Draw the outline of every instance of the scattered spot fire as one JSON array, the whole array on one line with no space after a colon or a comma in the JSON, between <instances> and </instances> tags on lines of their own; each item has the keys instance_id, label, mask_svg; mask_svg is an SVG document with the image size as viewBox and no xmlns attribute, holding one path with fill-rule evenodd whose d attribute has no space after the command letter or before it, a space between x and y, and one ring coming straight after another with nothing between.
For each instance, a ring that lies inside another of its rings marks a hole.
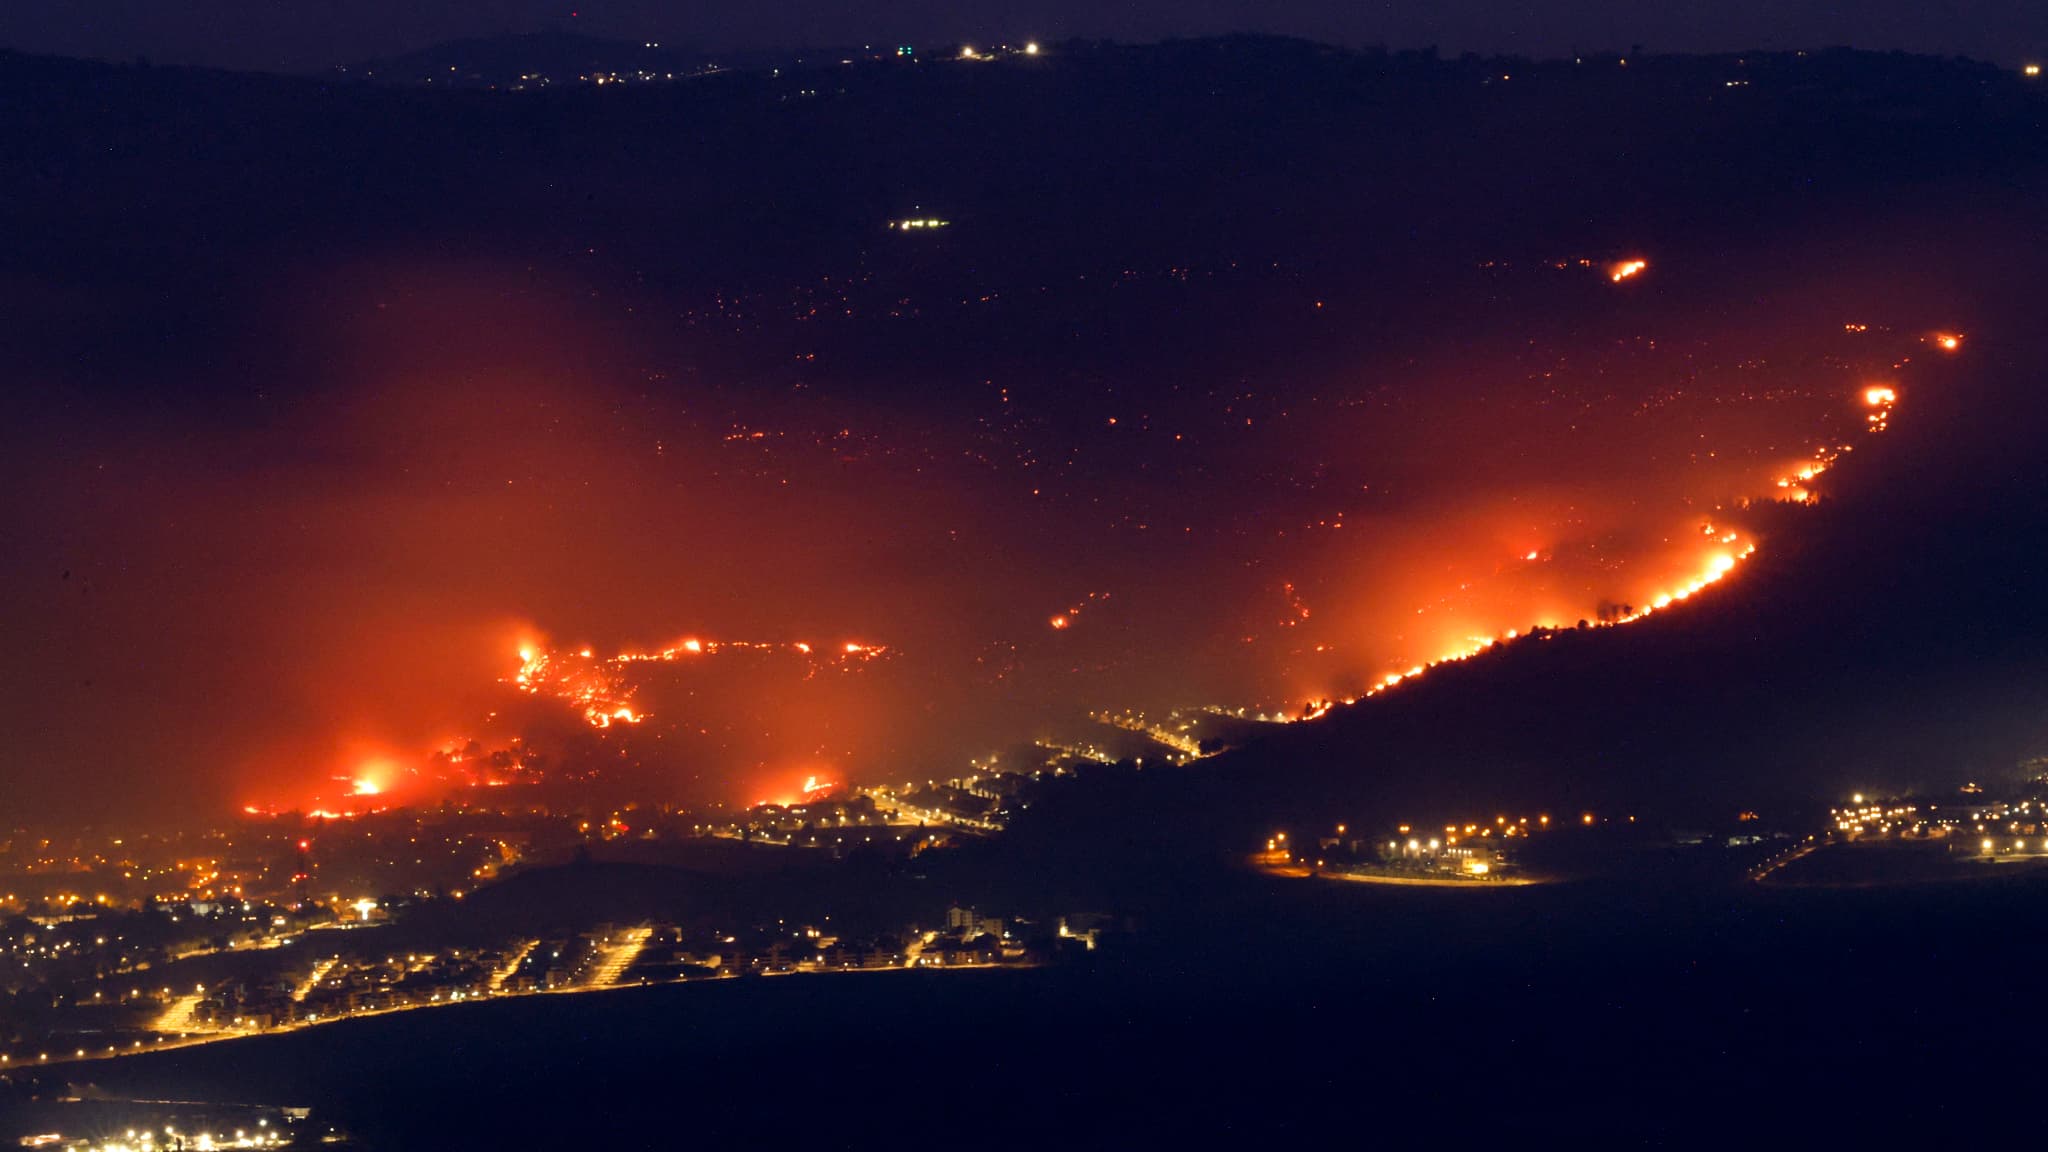
<instances>
[{"instance_id":1,"label":"scattered spot fire","mask_svg":"<svg viewBox=\"0 0 2048 1152\"><path fill-rule=\"evenodd\" d=\"M1106 603L1110 598L1110 592L1090 592L1086 596L1070 605L1064 612L1053 615L1048 620L1048 626L1055 631L1064 631L1073 626L1086 609L1092 606Z\"/></svg>"}]
</instances>

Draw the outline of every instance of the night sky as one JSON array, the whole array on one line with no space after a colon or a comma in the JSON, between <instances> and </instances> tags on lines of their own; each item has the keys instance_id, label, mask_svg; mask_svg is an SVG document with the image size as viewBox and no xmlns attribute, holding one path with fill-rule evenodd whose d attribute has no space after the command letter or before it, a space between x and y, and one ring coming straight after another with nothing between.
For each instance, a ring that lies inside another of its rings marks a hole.
<instances>
[{"instance_id":1,"label":"night sky","mask_svg":"<svg viewBox=\"0 0 2048 1152\"><path fill-rule=\"evenodd\" d=\"M590 34L713 48L833 46L879 40L925 42L1078 37L1141 40L1254 31L1300 36L1337 44L1438 45L1442 50L1549 56L1604 49L1686 52L1844 45L1868 49L1966 55L2005 63L2048 44L2048 7L2025 0L1967 0L1933 4L1907 0L1687 0L1659 5L1620 0L1558 0L1510 5L1474 0L1394 0L1365 4L1341 0L1193 0L1187 3L1094 3L1087 0L1015 0L977 5L901 0L853 5L812 0L767 4L723 0L686 4L665 0L599 0L577 5L556 0L322 0L304 3L240 0L15 0L0 9L0 45L38 52L262 69L314 69L417 48L442 40L571 26Z\"/></svg>"}]
</instances>

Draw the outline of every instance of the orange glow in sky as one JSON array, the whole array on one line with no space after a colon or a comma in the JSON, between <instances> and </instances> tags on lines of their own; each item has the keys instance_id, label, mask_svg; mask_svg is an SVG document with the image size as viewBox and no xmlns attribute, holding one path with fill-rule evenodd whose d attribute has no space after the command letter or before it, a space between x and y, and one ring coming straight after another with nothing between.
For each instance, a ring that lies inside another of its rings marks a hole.
<instances>
[{"instance_id":1,"label":"orange glow in sky","mask_svg":"<svg viewBox=\"0 0 2048 1152\"><path fill-rule=\"evenodd\" d=\"M1096 712L1216 707L1315 711L1403 686L1438 662L1470 659L1539 628L1611 627L1693 602L1797 522L1797 505L1826 501L1830 469L1895 415L1937 340L1929 328L1844 304L1764 348L1755 325L1714 315L1699 333L1642 311L1660 294L1598 285L1645 276L1646 259L1575 264L1567 275L1618 319L1530 339L1519 317L1497 323L1493 343L1405 327L1372 379L1349 358L1299 379L1132 399L1125 387L1055 404L1011 380L992 386L968 433L912 451L889 423L835 410L821 428L694 426L695 415L578 377L566 359L529 370L484 340L454 345L449 362L492 386L428 399L412 386L420 340L398 342L388 392L350 410L344 445L368 452L377 486L316 476L222 530L224 540L254 524L282 540L304 518L322 539L287 567L319 586L251 605L250 652L314 628L287 682L268 729L224 738L222 804L346 811L475 789L603 780L686 801L801 795L805 777L867 783L908 764L948 769L1045 735L1082 746ZM585 405L556 378L603 390L604 404ZM420 436L381 444L401 416ZM331 412L299 435L324 446ZM244 686L238 704L260 703L269 684ZM335 556L378 558L331 574ZM355 739L383 757L368 771Z\"/></svg>"}]
</instances>

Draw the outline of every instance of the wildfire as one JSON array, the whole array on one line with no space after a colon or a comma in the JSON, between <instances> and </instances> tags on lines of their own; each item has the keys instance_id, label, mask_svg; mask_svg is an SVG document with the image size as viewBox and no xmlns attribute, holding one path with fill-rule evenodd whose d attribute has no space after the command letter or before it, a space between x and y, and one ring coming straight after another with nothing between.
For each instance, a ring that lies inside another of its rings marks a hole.
<instances>
[{"instance_id":1,"label":"wildfire","mask_svg":"<svg viewBox=\"0 0 2048 1152\"><path fill-rule=\"evenodd\" d=\"M1673 587L1655 594L1646 606L1609 618L1584 623L1587 628L1615 627L1635 622L1688 599L1723 579L1756 551L1756 545L1749 542L1738 549L1714 552L1707 557L1703 570ZM1500 644L1520 639L1525 633L1517 629L1492 637L1474 637L1465 646L1448 651L1429 661L1386 674L1357 698L1346 698L1344 704L1356 703L1356 699L1375 696L1420 677L1437 667L1470 659ZM1311 699L1304 704L1301 718L1312 719L1325 714L1335 704L1327 699ZM1719 534L1722 542L1731 542L1736 538L1734 533ZM1714 529L1709 525L1707 534L1714 535Z\"/></svg>"},{"instance_id":2,"label":"wildfire","mask_svg":"<svg viewBox=\"0 0 2048 1152\"><path fill-rule=\"evenodd\" d=\"M805 777L800 787L793 793L766 796L753 802L756 807L763 806L789 807L823 798L842 786L837 781L823 780L813 773Z\"/></svg>"},{"instance_id":3,"label":"wildfire","mask_svg":"<svg viewBox=\"0 0 2048 1152\"><path fill-rule=\"evenodd\" d=\"M726 652L780 653L803 661L806 680L824 669L846 670L894 655L889 646L854 642L820 648L810 642L721 641L691 637L657 650L630 650L605 658L588 646L556 650L536 640L515 647L519 664L502 682L527 695L561 701L597 730L643 724L651 714L632 701L637 689L630 674L632 664L708 660ZM458 787L495 787L515 782L504 775L522 767L521 739L513 737L511 747L486 756L473 740L451 739L419 755L420 767L404 768L388 753L356 765L351 772L333 778L346 788L338 804L329 792L296 809L315 819L342 819L387 810L393 790L408 772L423 781ZM276 817L286 806L249 804L242 807L246 815ZM804 794L827 791L838 785L810 778ZM498 759L510 752L513 760L488 769L482 761ZM372 808L349 802L379 797L385 802Z\"/></svg>"},{"instance_id":4,"label":"wildfire","mask_svg":"<svg viewBox=\"0 0 2048 1152\"><path fill-rule=\"evenodd\" d=\"M1830 469L1842 455L1853 450L1849 444L1835 447L1822 447L1816 451L1813 460L1774 482L1780 500L1804 504L1813 501L1812 490L1805 486ZM1869 411L1865 417L1866 429L1872 433L1886 430L1893 407L1897 400L1897 391L1889 385L1870 385L1862 392L1862 400Z\"/></svg>"},{"instance_id":5,"label":"wildfire","mask_svg":"<svg viewBox=\"0 0 2048 1152\"><path fill-rule=\"evenodd\" d=\"M1648 267L1647 261L1642 259L1633 259L1612 264L1608 269L1611 281L1617 283L1636 276Z\"/></svg>"},{"instance_id":6,"label":"wildfire","mask_svg":"<svg viewBox=\"0 0 2048 1152\"><path fill-rule=\"evenodd\" d=\"M1757 550L1755 542L1740 543L1740 534L1705 523L1700 532L1720 546L1705 556L1702 568L1695 574L1653 594L1644 606L1595 621L1582 622L1586 628L1612 627L1632 623L1687 600L1724 579ZM1387 673L1357 697L1342 700L1345 705L1389 691L1441 665L1466 660L1521 636L1520 630L1510 630L1497 636L1474 636L1464 645L1423 663ZM1795 503L1809 503L1814 495L1805 485L1823 474L1851 445L1817 449L1814 459L1774 482L1780 499ZM1889 385L1869 385L1862 393L1863 403L1871 410L1866 417L1866 430L1872 433L1885 431L1898 391ZM1325 698L1308 699L1297 716L1279 715L1279 722L1320 717L1336 704ZM1617 280L1636 274L1645 264L1641 261L1630 261L1613 267L1611 275ZM1938 338L1945 349L1954 350L1961 338L1944 335ZM1540 552L1534 549L1522 555L1524 561L1538 560Z\"/></svg>"},{"instance_id":7,"label":"wildfire","mask_svg":"<svg viewBox=\"0 0 2048 1152\"><path fill-rule=\"evenodd\" d=\"M845 639L750 641L688 635L664 647L617 651L613 654L586 646L556 647L530 633L511 649L517 660L503 680L523 694L564 704L594 730L641 725L653 714L640 698L634 664L700 662L738 653L777 654L775 659L803 663L806 679L824 670L848 671L895 654L889 646ZM1302 702L1279 709L1275 719L1315 719L1339 706L1394 690L1443 665L1471 659L1504 644L1567 627L1557 610L1571 603L1531 601L1528 613L1451 621L1453 627L1418 632L1413 647L1391 653L1404 659L1373 669L1370 682L1345 686L1340 700L1329 683L1302 682L1286 698ZM1628 604L1606 604L1582 627L1601 628L1633 623L1687 601L1727 578L1757 551L1758 544L1726 525L1693 520L1676 533L1678 548L1656 558L1656 566L1611 592L1625 592ZM1520 522L1492 537L1487 561L1503 579L1530 583L1553 580L1563 596L1596 590L1573 587L1571 542L1554 539L1538 520L1536 528ZM362 802L402 799L417 787L411 779L388 771L371 775L358 760L323 796L327 805L312 810L320 818L338 818L367 811ZM1853 446L1838 436L1786 469L1761 491L1774 499L1798 503L1812 502L1821 477ZM1834 401L1844 411L1863 414L1866 432L1884 431L1900 397L1889 375L1873 375ZM1053 633L1080 632L1083 614L1102 605L1109 593L1088 593L1039 618ZM1110 722L1144 731L1190 757L1202 754L1201 741L1139 717ZM441 777L465 786L517 782L523 764L515 760L509 769L500 762L496 780L469 766ZM1312 619L1301 589L1287 582L1278 586L1286 599L1284 626ZM1648 267L1644 259L1616 263L1605 269L1615 283L1638 275ZM1960 350L1961 335L1940 333L1919 337L1950 353ZM801 796L809 797L837 786L814 775L803 780ZM1319 602L1309 632L1339 613ZM459 742L437 752L449 764L457 763ZM1634 557L1599 558L1617 571ZM1502 631L1506 620L1534 623ZM1463 603L1498 609L1476 597ZM250 815L276 811L250 805ZM1298 643L1304 653L1317 636ZM1752 484L1772 473L1751 474ZM779 786L791 795L789 776ZM1523 565L1541 565L1524 575Z\"/></svg>"},{"instance_id":8,"label":"wildfire","mask_svg":"<svg viewBox=\"0 0 2048 1152\"><path fill-rule=\"evenodd\" d=\"M806 660L806 679L827 667L848 670L852 665L891 656L888 646L845 642L834 657L818 660L811 642L721 641L690 637L658 650L627 651L601 659L588 647L558 653L527 644L517 649L521 664L509 681L522 692L559 698L577 709L594 729L641 724L650 715L629 702L635 690L625 673L628 666L639 663L681 661L739 651L793 654Z\"/></svg>"}]
</instances>

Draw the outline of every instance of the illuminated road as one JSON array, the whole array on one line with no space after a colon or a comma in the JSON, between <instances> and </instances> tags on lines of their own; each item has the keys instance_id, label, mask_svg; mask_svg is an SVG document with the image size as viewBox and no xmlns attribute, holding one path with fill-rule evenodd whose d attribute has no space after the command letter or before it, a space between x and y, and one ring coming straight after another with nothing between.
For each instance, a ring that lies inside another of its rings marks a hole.
<instances>
[{"instance_id":1,"label":"illuminated road","mask_svg":"<svg viewBox=\"0 0 2048 1152\"><path fill-rule=\"evenodd\" d=\"M111 1046L99 1051L79 1049L63 1053L42 1053L32 1061L24 1054L8 1054L0 1063L0 1072L7 1068L117 1059L121 1057L280 1034L339 1023L413 1011L471 1005L508 996L575 995L623 991L641 986L589 982L550 990L493 994L456 1001L433 1001L366 1010L277 1025L267 1029L205 1031L165 1037L150 1042L136 1041L126 1050ZM941 969L909 963L881 968L802 968L779 972L731 973L668 983L685 983L793 976L852 975L935 970L1028 969L1037 965L1014 961L992 962L973 961L948 964ZM201 997L195 994L172 1005L187 1017ZM647 939L640 935L630 950L636 955ZM611 954L615 956L627 949L623 943Z\"/></svg>"},{"instance_id":2,"label":"illuminated road","mask_svg":"<svg viewBox=\"0 0 2048 1152\"><path fill-rule=\"evenodd\" d=\"M294 1002L303 1002L325 977L339 962L339 957L330 957L315 964L304 981L294 988L292 998Z\"/></svg>"},{"instance_id":3,"label":"illuminated road","mask_svg":"<svg viewBox=\"0 0 2048 1152\"><path fill-rule=\"evenodd\" d=\"M505 984L538 944L537 939L525 943L514 951L506 963L491 976L488 985L489 993L496 994L501 992Z\"/></svg>"},{"instance_id":4,"label":"illuminated road","mask_svg":"<svg viewBox=\"0 0 2048 1152\"><path fill-rule=\"evenodd\" d=\"M1807 842L1788 851L1777 854L1764 862L1750 873L1750 879L1757 883L1766 883L1772 874L1797 861L1806 857L1832 841L1815 841L1810 838Z\"/></svg>"},{"instance_id":5,"label":"illuminated road","mask_svg":"<svg viewBox=\"0 0 2048 1152\"><path fill-rule=\"evenodd\" d=\"M1179 729L1171 729L1162 724L1149 721L1141 714L1100 712L1091 714L1090 718L1099 723L1145 735L1156 743L1174 750L1187 759L1199 759L1205 756L1198 739L1187 731L1192 725L1184 721Z\"/></svg>"},{"instance_id":6,"label":"illuminated road","mask_svg":"<svg viewBox=\"0 0 2048 1152\"><path fill-rule=\"evenodd\" d=\"M897 797L891 789L881 786L870 786L857 789L857 794L864 795L873 800L878 807L889 810L889 815L909 818L899 822L908 827L914 822L919 825L942 824L982 832L1002 832L1003 826L999 823L965 816L938 809L918 807L907 803Z\"/></svg>"},{"instance_id":7,"label":"illuminated road","mask_svg":"<svg viewBox=\"0 0 2048 1152\"><path fill-rule=\"evenodd\" d=\"M265 935L237 942L232 942L225 947L203 945L170 954L164 962L173 963L194 958L234 952L275 949L290 944L309 932L331 926L327 924L311 924L288 935ZM144 970L148 965L141 965L136 970Z\"/></svg>"},{"instance_id":8,"label":"illuminated road","mask_svg":"<svg viewBox=\"0 0 2048 1152\"><path fill-rule=\"evenodd\" d=\"M1443 877L1415 877L1318 871L1302 865L1279 863L1277 854L1255 853L1248 860L1256 870L1271 876L1300 879L1313 878L1354 883L1415 887L1448 888L1475 890L1538 885L1549 881L1533 877L1490 877L1484 880Z\"/></svg>"},{"instance_id":9,"label":"illuminated road","mask_svg":"<svg viewBox=\"0 0 2048 1152\"><path fill-rule=\"evenodd\" d=\"M616 985L643 949L652 932L651 927L640 927L621 934L615 943L609 944L595 968L588 986L599 988Z\"/></svg>"},{"instance_id":10,"label":"illuminated road","mask_svg":"<svg viewBox=\"0 0 2048 1152\"><path fill-rule=\"evenodd\" d=\"M196 991L173 1000L165 1011L152 1026L155 1031L167 1034L183 1034L211 1030L201 1028L193 1016L204 996L203 992Z\"/></svg>"}]
</instances>

